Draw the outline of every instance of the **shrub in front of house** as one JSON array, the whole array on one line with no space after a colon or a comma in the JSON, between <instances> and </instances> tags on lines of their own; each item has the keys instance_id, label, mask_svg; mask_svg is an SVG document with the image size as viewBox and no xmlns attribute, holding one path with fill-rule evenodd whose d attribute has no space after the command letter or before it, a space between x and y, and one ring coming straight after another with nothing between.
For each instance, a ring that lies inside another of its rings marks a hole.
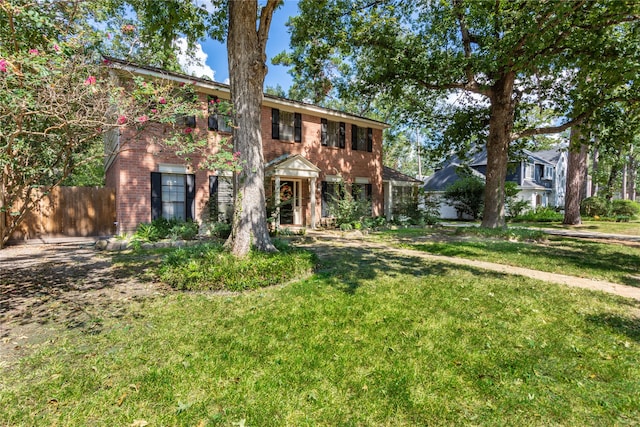
<instances>
[{"instance_id":1,"label":"shrub in front of house","mask_svg":"<svg viewBox=\"0 0 640 427\"><path fill-rule=\"evenodd\" d=\"M611 210L612 216L621 217L626 217L630 218L638 216L640 213L640 203L634 201L628 200L622 200L616 199L611 201Z\"/></svg>"},{"instance_id":2,"label":"shrub in front of house","mask_svg":"<svg viewBox=\"0 0 640 427\"><path fill-rule=\"evenodd\" d=\"M514 222L554 222L563 220L563 214L550 207L538 207L537 209L531 210L520 215L513 219Z\"/></svg>"},{"instance_id":3,"label":"shrub in front of house","mask_svg":"<svg viewBox=\"0 0 640 427\"><path fill-rule=\"evenodd\" d=\"M275 239L274 244L280 252L266 253L252 250L245 258L237 258L223 248L222 244L210 243L174 249L164 258L159 270L159 279L177 289L184 290L220 290L239 291L258 288L280 284L305 277L313 271L316 263L316 258L314 254L304 250L293 248L283 241Z\"/></svg>"},{"instance_id":4,"label":"shrub in front of house","mask_svg":"<svg viewBox=\"0 0 640 427\"><path fill-rule=\"evenodd\" d=\"M609 209L610 207L608 201L604 198L596 196L592 196L584 199L581 203L581 215L591 217L607 217L609 214Z\"/></svg>"},{"instance_id":5,"label":"shrub in front of house","mask_svg":"<svg viewBox=\"0 0 640 427\"><path fill-rule=\"evenodd\" d=\"M198 234L199 228L197 223L192 221L183 221L172 219L158 218L149 223L143 223L139 224L133 236L133 240L137 242L155 242L163 239L170 238L176 240L193 240Z\"/></svg>"}]
</instances>

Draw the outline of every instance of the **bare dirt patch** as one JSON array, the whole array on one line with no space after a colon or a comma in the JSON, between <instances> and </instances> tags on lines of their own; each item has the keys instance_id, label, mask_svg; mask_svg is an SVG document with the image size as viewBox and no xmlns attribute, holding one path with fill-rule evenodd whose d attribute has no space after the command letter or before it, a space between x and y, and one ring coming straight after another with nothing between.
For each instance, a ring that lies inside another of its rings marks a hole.
<instances>
[{"instance_id":1,"label":"bare dirt patch","mask_svg":"<svg viewBox=\"0 0 640 427\"><path fill-rule=\"evenodd\" d=\"M85 333L100 333L103 319L109 317L118 317L128 302L136 299L153 297L165 293L168 289L159 284L143 281L113 264L114 253L97 252L92 243L76 243L14 246L0 250L0 365L11 365L43 343L55 340L58 330L76 328Z\"/></svg>"}]
</instances>

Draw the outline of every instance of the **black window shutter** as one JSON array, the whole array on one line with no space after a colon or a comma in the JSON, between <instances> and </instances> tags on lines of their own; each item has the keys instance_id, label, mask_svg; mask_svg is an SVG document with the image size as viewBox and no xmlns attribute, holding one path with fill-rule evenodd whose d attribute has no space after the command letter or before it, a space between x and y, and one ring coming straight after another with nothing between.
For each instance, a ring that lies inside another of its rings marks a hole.
<instances>
[{"instance_id":1,"label":"black window shutter","mask_svg":"<svg viewBox=\"0 0 640 427\"><path fill-rule=\"evenodd\" d=\"M302 117L301 113L294 113L294 141L297 142L301 142L302 140Z\"/></svg>"},{"instance_id":2,"label":"black window shutter","mask_svg":"<svg viewBox=\"0 0 640 427\"><path fill-rule=\"evenodd\" d=\"M192 116L184 116L184 125L188 127L195 128L196 126L196 119L195 115L190 115Z\"/></svg>"},{"instance_id":3,"label":"black window shutter","mask_svg":"<svg viewBox=\"0 0 640 427\"><path fill-rule=\"evenodd\" d=\"M322 118L321 121L321 144L325 146L327 145L327 131L328 123L327 119Z\"/></svg>"},{"instance_id":4,"label":"black window shutter","mask_svg":"<svg viewBox=\"0 0 640 427\"><path fill-rule=\"evenodd\" d=\"M339 147L341 148L345 148L345 147L346 129L345 131L346 126L344 122L340 122L339 127Z\"/></svg>"},{"instance_id":5,"label":"black window shutter","mask_svg":"<svg viewBox=\"0 0 640 427\"><path fill-rule=\"evenodd\" d=\"M195 208L195 195L196 191L195 184L195 174L187 174L186 177L186 220L194 220Z\"/></svg>"},{"instance_id":6,"label":"black window shutter","mask_svg":"<svg viewBox=\"0 0 640 427\"><path fill-rule=\"evenodd\" d=\"M211 131L218 131L219 129L218 122L217 118L215 114L212 114L208 116L208 129Z\"/></svg>"},{"instance_id":7,"label":"black window shutter","mask_svg":"<svg viewBox=\"0 0 640 427\"><path fill-rule=\"evenodd\" d=\"M365 187L366 198L367 200L371 200L372 198L372 184L366 184Z\"/></svg>"},{"instance_id":8,"label":"black window shutter","mask_svg":"<svg viewBox=\"0 0 640 427\"><path fill-rule=\"evenodd\" d=\"M161 173L157 172L151 172L151 219L154 220L162 217L162 186Z\"/></svg>"},{"instance_id":9,"label":"black window shutter","mask_svg":"<svg viewBox=\"0 0 640 427\"><path fill-rule=\"evenodd\" d=\"M274 108L272 110L272 139L279 139L279 110Z\"/></svg>"},{"instance_id":10,"label":"black window shutter","mask_svg":"<svg viewBox=\"0 0 640 427\"><path fill-rule=\"evenodd\" d=\"M352 124L351 129L352 143L352 147L351 145L352 150L358 150L358 128L356 125Z\"/></svg>"},{"instance_id":11,"label":"black window shutter","mask_svg":"<svg viewBox=\"0 0 640 427\"><path fill-rule=\"evenodd\" d=\"M367 150L368 152L372 152L373 146L373 132L372 128L367 128Z\"/></svg>"},{"instance_id":12,"label":"black window shutter","mask_svg":"<svg viewBox=\"0 0 640 427\"><path fill-rule=\"evenodd\" d=\"M218 221L218 176L209 176L209 214L211 220Z\"/></svg>"},{"instance_id":13,"label":"black window shutter","mask_svg":"<svg viewBox=\"0 0 640 427\"><path fill-rule=\"evenodd\" d=\"M321 215L324 217L328 216L328 206L329 198L327 192L327 182L322 180L321 185Z\"/></svg>"}]
</instances>

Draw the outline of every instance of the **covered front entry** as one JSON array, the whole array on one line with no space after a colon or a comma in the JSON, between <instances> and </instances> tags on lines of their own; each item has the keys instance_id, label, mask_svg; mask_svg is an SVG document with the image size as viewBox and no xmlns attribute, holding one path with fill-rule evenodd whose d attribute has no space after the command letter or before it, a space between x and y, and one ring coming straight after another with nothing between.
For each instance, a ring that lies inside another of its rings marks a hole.
<instances>
[{"instance_id":1,"label":"covered front entry","mask_svg":"<svg viewBox=\"0 0 640 427\"><path fill-rule=\"evenodd\" d=\"M316 197L317 185L320 169L301 155L291 155L287 154L273 160L265 165L265 176L271 178L271 190L276 216L276 228L281 225L296 226L303 226L315 228L317 204Z\"/></svg>"}]
</instances>

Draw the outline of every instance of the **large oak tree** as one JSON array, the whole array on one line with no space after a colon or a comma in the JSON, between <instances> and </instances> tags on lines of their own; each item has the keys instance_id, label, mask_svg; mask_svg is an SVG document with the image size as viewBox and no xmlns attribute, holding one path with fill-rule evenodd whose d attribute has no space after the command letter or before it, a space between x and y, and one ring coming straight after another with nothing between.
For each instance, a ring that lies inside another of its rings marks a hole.
<instances>
[{"instance_id":1,"label":"large oak tree","mask_svg":"<svg viewBox=\"0 0 640 427\"><path fill-rule=\"evenodd\" d=\"M637 52L626 47L623 37L611 36L617 32L637 34L640 4L634 0L518 1L471 1L329 0L321 2L301 0L300 15L290 20L293 52L280 60L293 65L299 92L312 94L317 101L335 89L343 96L384 94L402 104L405 98L428 100L434 91L447 95L454 93L474 94L488 110L486 129L487 166L483 226L498 227L504 225L504 189L510 143L519 139L560 132L579 122L591 113L607 94L580 90L581 67L598 67L602 71L592 86L598 89L614 87L613 82L637 81ZM555 111L556 120L540 126L521 119L532 107ZM626 68L621 58L636 66Z\"/></svg>"}]
</instances>

